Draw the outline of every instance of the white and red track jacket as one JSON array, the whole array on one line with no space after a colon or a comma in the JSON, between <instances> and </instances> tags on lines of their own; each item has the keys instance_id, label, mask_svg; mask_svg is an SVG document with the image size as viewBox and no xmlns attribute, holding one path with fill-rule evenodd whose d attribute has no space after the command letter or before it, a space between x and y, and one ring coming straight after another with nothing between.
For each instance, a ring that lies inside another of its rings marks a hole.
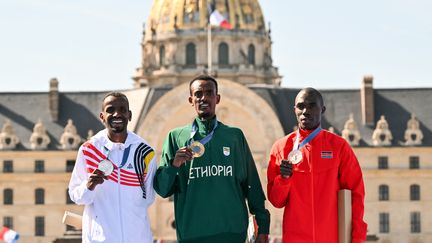
<instances>
[{"instance_id":1,"label":"white and red track jacket","mask_svg":"<svg viewBox=\"0 0 432 243\"><path fill-rule=\"evenodd\" d=\"M132 132L129 132L125 143L115 143L109 140L106 129L99 132L80 147L69 185L69 196L76 204L85 205L83 216L82 242L86 243L93 242L119 243L134 242L153 242L147 211L148 207L153 203L155 196L153 185L153 179L157 166L154 151L144 140ZM112 161L114 165L114 172L101 184L97 185L93 191L88 190L86 185L89 177L97 167L99 162L105 159Z\"/></svg>"}]
</instances>

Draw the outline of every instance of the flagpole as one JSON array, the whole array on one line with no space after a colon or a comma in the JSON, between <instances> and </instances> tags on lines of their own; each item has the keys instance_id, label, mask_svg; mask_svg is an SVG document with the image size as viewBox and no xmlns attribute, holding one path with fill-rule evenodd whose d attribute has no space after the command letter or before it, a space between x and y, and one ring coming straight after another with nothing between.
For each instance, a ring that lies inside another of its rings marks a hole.
<instances>
[{"instance_id":1,"label":"flagpole","mask_svg":"<svg viewBox=\"0 0 432 243\"><path fill-rule=\"evenodd\" d=\"M210 21L208 24L207 38L208 50L208 74L211 75L212 73L212 51L211 28Z\"/></svg>"}]
</instances>

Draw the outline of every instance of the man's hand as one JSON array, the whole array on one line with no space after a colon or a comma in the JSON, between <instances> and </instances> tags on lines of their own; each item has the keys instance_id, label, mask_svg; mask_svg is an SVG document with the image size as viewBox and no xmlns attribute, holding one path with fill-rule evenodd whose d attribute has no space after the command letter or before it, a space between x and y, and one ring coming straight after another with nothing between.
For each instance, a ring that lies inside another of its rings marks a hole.
<instances>
[{"instance_id":1,"label":"man's hand","mask_svg":"<svg viewBox=\"0 0 432 243\"><path fill-rule=\"evenodd\" d=\"M99 184L102 184L106 178L100 170L96 169L90 176L87 183L87 188L92 191L93 191L95 187Z\"/></svg>"},{"instance_id":2,"label":"man's hand","mask_svg":"<svg viewBox=\"0 0 432 243\"><path fill-rule=\"evenodd\" d=\"M258 234L256 239L255 243L267 243L269 242L268 237L268 235L266 234Z\"/></svg>"},{"instance_id":3,"label":"man's hand","mask_svg":"<svg viewBox=\"0 0 432 243\"><path fill-rule=\"evenodd\" d=\"M175 157L172 164L175 167L179 167L187 161L193 159L192 152L190 148L186 147L182 147L176 152Z\"/></svg>"},{"instance_id":4,"label":"man's hand","mask_svg":"<svg viewBox=\"0 0 432 243\"><path fill-rule=\"evenodd\" d=\"M293 166L290 162L286 160L282 160L280 166L280 172L281 176L285 178L290 178L288 177L292 176L292 166Z\"/></svg>"}]
</instances>

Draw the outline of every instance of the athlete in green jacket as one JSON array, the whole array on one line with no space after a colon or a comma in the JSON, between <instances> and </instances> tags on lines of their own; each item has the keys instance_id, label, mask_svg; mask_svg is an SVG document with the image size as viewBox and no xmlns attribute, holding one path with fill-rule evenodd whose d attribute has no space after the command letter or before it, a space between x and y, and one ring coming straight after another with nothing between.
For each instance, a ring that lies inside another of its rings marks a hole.
<instances>
[{"instance_id":1,"label":"athlete in green jacket","mask_svg":"<svg viewBox=\"0 0 432 243\"><path fill-rule=\"evenodd\" d=\"M227 126L217 120L215 114L215 108L221 98L217 91L217 81L210 76L201 75L191 81L189 102L194 106L198 116L191 124L172 130L166 139L163 147L161 161L154 180L154 189L163 197L174 195L175 218L178 242L205 242L244 243L246 239L248 223L248 207L250 213L255 215L258 226L258 235L256 242L268 242L270 216L264 205L265 198L253 158L246 140L241 130L237 128ZM198 140L203 146L193 147Z\"/></svg>"}]
</instances>

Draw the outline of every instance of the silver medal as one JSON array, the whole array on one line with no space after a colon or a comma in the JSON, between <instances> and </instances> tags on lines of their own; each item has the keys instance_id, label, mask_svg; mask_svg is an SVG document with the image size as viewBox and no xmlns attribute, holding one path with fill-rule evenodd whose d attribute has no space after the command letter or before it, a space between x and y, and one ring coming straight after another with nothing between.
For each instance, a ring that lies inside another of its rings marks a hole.
<instances>
[{"instance_id":1,"label":"silver medal","mask_svg":"<svg viewBox=\"0 0 432 243\"><path fill-rule=\"evenodd\" d=\"M111 161L107 160L103 160L99 162L98 166L98 170L102 172L104 175L105 176L109 176L112 172L114 168L114 167Z\"/></svg>"},{"instance_id":2,"label":"silver medal","mask_svg":"<svg viewBox=\"0 0 432 243\"><path fill-rule=\"evenodd\" d=\"M290 152L288 156L288 160L293 164L297 164L301 162L302 160L302 152L299 150L294 150Z\"/></svg>"}]
</instances>

